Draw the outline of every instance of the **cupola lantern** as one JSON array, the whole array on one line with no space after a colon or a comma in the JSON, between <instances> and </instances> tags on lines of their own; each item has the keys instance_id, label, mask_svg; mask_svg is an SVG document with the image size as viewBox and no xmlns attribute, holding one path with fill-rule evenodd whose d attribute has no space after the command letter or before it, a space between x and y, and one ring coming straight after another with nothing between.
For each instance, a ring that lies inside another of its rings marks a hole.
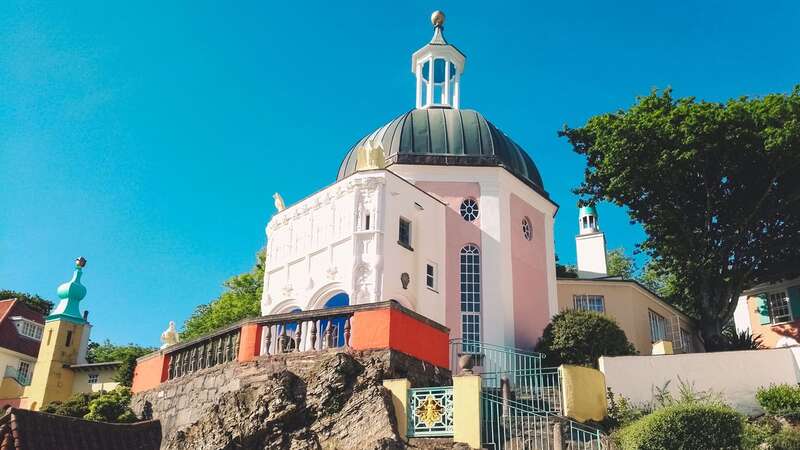
<instances>
[{"instance_id":1,"label":"cupola lantern","mask_svg":"<svg viewBox=\"0 0 800 450\"><path fill-rule=\"evenodd\" d=\"M412 55L412 63L411 68L416 77L416 108L444 107L458 109L460 96L460 77L465 65L465 55L454 46L448 44L443 35L445 16L442 11L435 11L430 18L435 31L430 42Z\"/></svg>"}]
</instances>

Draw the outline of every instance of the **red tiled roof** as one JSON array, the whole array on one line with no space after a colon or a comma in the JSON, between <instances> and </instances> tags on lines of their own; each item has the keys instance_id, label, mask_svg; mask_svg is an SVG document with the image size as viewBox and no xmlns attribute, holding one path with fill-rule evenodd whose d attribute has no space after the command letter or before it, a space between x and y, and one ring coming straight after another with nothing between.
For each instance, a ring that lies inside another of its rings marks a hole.
<instances>
[{"instance_id":1,"label":"red tiled roof","mask_svg":"<svg viewBox=\"0 0 800 450\"><path fill-rule=\"evenodd\" d=\"M147 421L131 424L112 424L19 409L9 408L4 416L0 417L0 450L159 450L161 441L161 426L158 420Z\"/></svg>"},{"instance_id":2,"label":"red tiled roof","mask_svg":"<svg viewBox=\"0 0 800 450\"><path fill-rule=\"evenodd\" d=\"M10 319L12 317L20 316L40 324L44 324L44 319L42 314L33 310L23 303L15 299L0 300L0 347L28 355L32 357L37 357L41 342L26 337L19 334L15 325Z\"/></svg>"}]
</instances>

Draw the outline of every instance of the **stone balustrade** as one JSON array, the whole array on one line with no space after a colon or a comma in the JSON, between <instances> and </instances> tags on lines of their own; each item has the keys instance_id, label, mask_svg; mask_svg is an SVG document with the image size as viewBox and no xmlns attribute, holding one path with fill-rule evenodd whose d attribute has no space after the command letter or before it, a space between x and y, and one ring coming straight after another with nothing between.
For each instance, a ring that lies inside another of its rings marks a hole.
<instances>
[{"instance_id":1,"label":"stone balustrade","mask_svg":"<svg viewBox=\"0 0 800 450\"><path fill-rule=\"evenodd\" d=\"M241 363L256 359L289 353L312 352L338 348L357 350L392 349L445 369L449 368L448 329L400 305L394 301L271 315L247 319L209 334L174 345L137 359L132 391L139 392L154 388L164 382L221 364L237 361Z\"/></svg>"}]
</instances>

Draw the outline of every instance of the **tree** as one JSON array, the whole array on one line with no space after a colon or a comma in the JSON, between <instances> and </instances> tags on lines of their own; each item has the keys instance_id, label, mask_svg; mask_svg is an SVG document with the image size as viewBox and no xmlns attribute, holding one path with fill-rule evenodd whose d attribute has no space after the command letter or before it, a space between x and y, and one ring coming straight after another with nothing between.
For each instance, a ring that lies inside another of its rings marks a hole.
<instances>
[{"instance_id":1,"label":"tree","mask_svg":"<svg viewBox=\"0 0 800 450\"><path fill-rule=\"evenodd\" d=\"M635 263L633 257L625 255L625 249L620 247L607 252L607 271L608 275L618 277L627 280L633 279L633 275L635 271Z\"/></svg>"},{"instance_id":2,"label":"tree","mask_svg":"<svg viewBox=\"0 0 800 450\"><path fill-rule=\"evenodd\" d=\"M121 386L107 392L79 393L74 394L64 402L58 401L50 402L42 408L42 412L97 421L113 423L129 423L139 420L129 407L132 392L126 387Z\"/></svg>"},{"instance_id":3,"label":"tree","mask_svg":"<svg viewBox=\"0 0 800 450\"><path fill-rule=\"evenodd\" d=\"M199 305L185 323L180 336L184 339L188 339L205 334L248 317L256 317L260 315L260 303L263 286L265 259L265 253L263 249L257 253L257 263L250 272L235 276L227 280L224 284L226 290L216 299L208 304Z\"/></svg>"},{"instance_id":4,"label":"tree","mask_svg":"<svg viewBox=\"0 0 800 450\"><path fill-rule=\"evenodd\" d=\"M628 340L624 332L613 319L599 313L580 310L566 310L554 316L543 332L543 336L537 344L536 350L546 355L545 362L552 367L562 364L574 364L597 367L597 359L601 356L611 356L632 355L636 354L634 347Z\"/></svg>"},{"instance_id":5,"label":"tree","mask_svg":"<svg viewBox=\"0 0 800 450\"><path fill-rule=\"evenodd\" d=\"M559 263L558 255L555 256L556 266L556 274L557 278L576 278L578 277L576 269L573 265L564 265Z\"/></svg>"},{"instance_id":6,"label":"tree","mask_svg":"<svg viewBox=\"0 0 800 450\"><path fill-rule=\"evenodd\" d=\"M642 97L630 109L593 117L581 128L565 128L559 133L568 139L574 150L588 159L584 182L575 190L585 202L609 201L626 207L633 222L641 223L648 237L639 247L657 261L663 272L674 274L679 297L688 310L696 310L706 350L722 348L722 328L732 317L739 296L744 289L758 284L797 276L800 271L800 167L800 89L798 85L790 95L776 94L754 99L741 98L722 103L698 102L693 98L673 99L669 89Z\"/></svg>"},{"instance_id":7,"label":"tree","mask_svg":"<svg viewBox=\"0 0 800 450\"><path fill-rule=\"evenodd\" d=\"M35 311L39 312L43 315L48 316L54 305L51 301L45 299L35 294L31 294L10 290L0 290L0 300L15 298Z\"/></svg>"},{"instance_id":8,"label":"tree","mask_svg":"<svg viewBox=\"0 0 800 450\"><path fill-rule=\"evenodd\" d=\"M110 340L106 340L102 343L90 342L88 346L87 355L87 361L91 363L118 361L122 362L113 379L124 386L130 387L132 383L133 375L136 363L136 359L152 352L157 348L140 346L132 343L125 345L116 345L111 343Z\"/></svg>"}]
</instances>

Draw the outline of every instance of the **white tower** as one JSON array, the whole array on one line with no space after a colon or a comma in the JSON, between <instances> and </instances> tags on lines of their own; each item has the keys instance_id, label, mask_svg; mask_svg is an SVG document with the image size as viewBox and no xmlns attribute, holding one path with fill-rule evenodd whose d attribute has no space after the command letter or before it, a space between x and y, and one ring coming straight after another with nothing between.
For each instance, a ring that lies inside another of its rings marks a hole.
<instances>
[{"instance_id":1,"label":"white tower","mask_svg":"<svg viewBox=\"0 0 800 450\"><path fill-rule=\"evenodd\" d=\"M443 35L444 13L436 11L431 15L431 20L434 26L434 34L430 42L412 55L412 64L411 69L416 77L416 108L443 107L459 108L459 85L465 62L465 55L455 47L447 43Z\"/></svg>"},{"instance_id":2,"label":"white tower","mask_svg":"<svg viewBox=\"0 0 800 450\"><path fill-rule=\"evenodd\" d=\"M594 206L585 206L580 208L579 217L579 234L576 238L576 247L578 276L581 278L598 278L607 276L606 243L604 234L600 231L597 212Z\"/></svg>"}]
</instances>

